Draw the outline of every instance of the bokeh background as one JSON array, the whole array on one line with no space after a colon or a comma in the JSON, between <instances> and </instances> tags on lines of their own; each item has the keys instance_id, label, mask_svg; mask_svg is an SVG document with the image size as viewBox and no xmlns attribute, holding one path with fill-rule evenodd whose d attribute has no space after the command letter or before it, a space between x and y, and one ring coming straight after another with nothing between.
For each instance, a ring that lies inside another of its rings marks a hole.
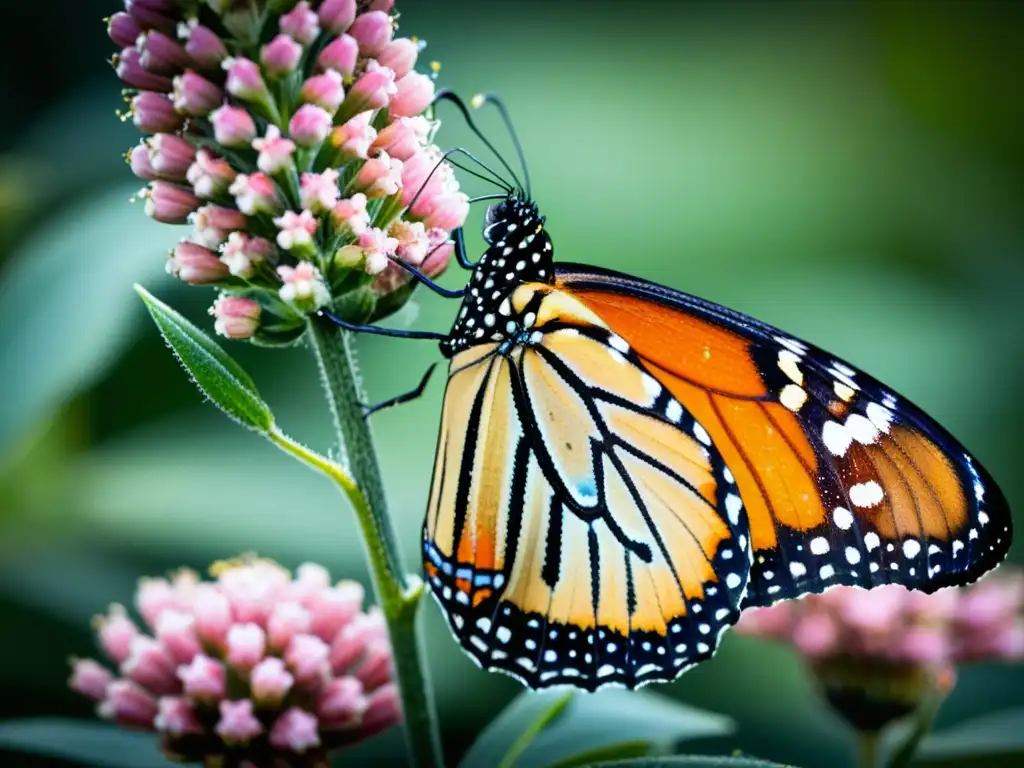
<instances>
[{"instance_id":1,"label":"bokeh background","mask_svg":"<svg viewBox=\"0 0 1024 768\"><path fill-rule=\"evenodd\" d=\"M730 305L803 336L865 368L934 414L988 466L1018 511L1024 504L1024 398L1024 91L1024 7L1014 3L820 3L494 2L400 1L402 31L428 40L428 57L442 62L440 82L468 95L488 88L504 95L526 147L535 191L562 259L616 267ZM121 157L138 134L114 115L122 106L101 18L116 9L117 0L52 0L0 3L0 640L0 718L40 714L90 716L90 705L65 690L67 656L92 652L89 619L113 600L129 601L136 577L253 550L291 566L314 559L341 576L367 579L351 511L331 485L204 405L161 342L130 286L136 280L204 326L212 292L179 285L162 273L165 252L185 232L150 222L130 200L137 187ZM719 745L805 766L839 766L853 755L848 733L819 703L792 655L754 640L727 635L717 657L662 691L737 719L739 736ZM394 513L414 566L442 392L437 382L421 401L374 418ZM427 644L449 752L455 757L519 689L513 681L481 672L457 650L432 603L425 610ZM308 350L266 351L230 344L288 431L324 452L333 446L329 422ZM361 342L368 389L381 398L410 387L438 353L431 344L371 338ZM1024 669L965 669L939 726L1024 701ZM444 330L453 317L453 304L424 294L396 322ZM480 149L451 109L439 143ZM366 745L364 755L398 760L402 739L394 732ZM508 146L495 115L482 119L501 146ZM454 268L444 281L455 286L465 277Z\"/></svg>"}]
</instances>

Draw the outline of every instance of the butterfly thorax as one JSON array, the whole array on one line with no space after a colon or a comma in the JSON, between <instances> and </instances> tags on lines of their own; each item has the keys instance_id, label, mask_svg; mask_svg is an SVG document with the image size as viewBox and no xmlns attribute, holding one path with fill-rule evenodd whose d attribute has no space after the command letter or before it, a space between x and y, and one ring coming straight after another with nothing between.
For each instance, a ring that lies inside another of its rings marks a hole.
<instances>
[{"instance_id":1,"label":"butterfly thorax","mask_svg":"<svg viewBox=\"0 0 1024 768\"><path fill-rule=\"evenodd\" d=\"M502 310L514 290L526 282L553 282L553 249L551 240L544 228L544 217L539 215L536 204L529 200L511 197L489 209L483 235L489 246L474 269L456 320L447 339L441 342L442 353L448 358L473 345L507 340L520 332Z\"/></svg>"}]
</instances>

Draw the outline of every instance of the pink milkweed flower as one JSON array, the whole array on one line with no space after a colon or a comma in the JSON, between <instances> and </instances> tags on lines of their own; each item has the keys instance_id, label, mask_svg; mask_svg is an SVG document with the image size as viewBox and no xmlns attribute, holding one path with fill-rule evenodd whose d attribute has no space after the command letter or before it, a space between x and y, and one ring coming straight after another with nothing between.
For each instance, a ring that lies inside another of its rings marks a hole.
<instances>
[{"instance_id":1,"label":"pink milkweed flower","mask_svg":"<svg viewBox=\"0 0 1024 768\"><path fill-rule=\"evenodd\" d=\"M429 228L436 228L451 231L463 225L468 215L470 206L468 196L461 192L456 192L443 195L436 199L429 212L425 214L424 223Z\"/></svg>"},{"instance_id":2,"label":"pink milkweed flower","mask_svg":"<svg viewBox=\"0 0 1024 768\"><path fill-rule=\"evenodd\" d=\"M403 162L395 158L389 157L388 153L382 150L365 162L357 175L354 184L360 189L371 199L394 196L401 188Z\"/></svg>"},{"instance_id":3,"label":"pink milkweed flower","mask_svg":"<svg viewBox=\"0 0 1024 768\"><path fill-rule=\"evenodd\" d=\"M149 147L145 142L137 145L128 153L127 159L134 175L145 180L155 180L160 178L160 174L153 168L151 161L151 152Z\"/></svg>"},{"instance_id":4,"label":"pink milkweed flower","mask_svg":"<svg viewBox=\"0 0 1024 768\"><path fill-rule=\"evenodd\" d=\"M367 57L376 57L391 40L394 31L388 14L380 11L371 11L362 14L355 19L347 32L358 42L360 54Z\"/></svg>"},{"instance_id":5,"label":"pink milkweed flower","mask_svg":"<svg viewBox=\"0 0 1024 768\"><path fill-rule=\"evenodd\" d=\"M318 10L319 22L324 29L335 35L339 35L347 31L355 19L356 13L356 0L323 0Z\"/></svg>"},{"instance_id":6,"label":"pink milkweed flower","mask_svg":"<svg viewBox=\"0 0 1024 768\"><path fill-rule=\"evenodd\" d=\"M222 62L222 68L227 72L226 89L232 95L247 102L257 102L267 98L269 94L258 65L252 61L243 57L229 57Z\"/></svg>"},{"instance_id":7,"label":"pink milkweed flower","mask_svg":"<svg viewBox=\"0 0 1024 768\"><path fill-rule=\"evenodd\" d=\"M390 102L390 113L397 117L408 117L420 114L432 103L435 90L434 81L429 77L423 74L415 72L409 72L396 82L396 91Z\"/></svg>"},{"instance_id":8,"label":"pink milkweed flower","mask_svg":"<svg viewBox=\"0 0 1024 768\"><path fill-rule=\"evenodd\" d=\"M107 22L108 35L113 42L121 48L126 48L134 45L141 34L143 30L131 15L125 12L118 12L110 16Z\"/></svg>"},{"instance_id":9,"label":"pink milkweed flower","mask_svg":"<svg viewBox=\"0 0 1024 768\"><path fill-rule=\"evenodd\" d=\"M419 44L409 38L398 38L388 43L380 52L376 58L380 64L392 70L398 79L402 78L414 69L420 48Z\"/></svg>"},{"instance_id":10,"label":"pink milkweed flower","mask_svg":"<svg viewBox=\"0 0 1024 768\"><path fill-rule=\"evenodd\" d=\"M148 133L171 133L177 131L184 125L185 117L176 110L171 99L167 95L146 91L137 94L132 98L130 112L132 116L133 123L141 130Z\"/></svg>"},{"instance_id":11,"label":"pink milkweed flower","mask_svg":"<svg viewBox=\"0 0 1024 768\"><path fill-rule=\"evenodd\" d=\"M347 116L352 116L364 111L374 111L387 107L392 97L397 91L397 87L394 81L394 74L390 69L381 66L371 59L364 74L351 86L340 111Z\"/></svg>"},{"instance_id":12,"label":"pink milkweed flower","mask_svg":"<svg viewBox=\"0 0 1024 768\"><path fill-rule=\"evenodd\" d=\"M279 27L282 33L307 46L315 41L320 31L318 14L311 10L310 5L306 0L302 0L289 12L283 15L279 21Z\"/></svg>"},{"instance_id":13,"label":"pink milkweed flower","mask_svg":"<svg viewBox=\"0 0 1024 768\"><path fill-rule=\"evenodd\" d=\"M257 265L266 262L273 262L276 258L276 250L273 244L268 240L236 231L229 234L226 242L221 245L220 252L220 260L226 265L233 276L245 279L251 278L255 273Z\"/></svg>"},{"instance_id":14,"label":"pink milkweed flower","mask_svg":"<svg viewBox=\"0 0 1024 768\"><path fill-rule=\"evenodd\" d=\"M183 47L174 38L157 30L149 30L139 35L135 44L140 52L140 63L148 71L158 73L172 73L183 69L191 64L191 58Z\"/></svg>"},{"instance_id":15,"label":"pink milkweed flower","mask_svg":"<svg viewBox=\"0 0 1024 768\"><path fill-rule=\"evenodd\" d=\"M193 242L183 241L172 252L166 264L166 271L187 283L195 285L217 283L228 277L229 271L226 265L221 262L213 251Z\"/></svg>"},{"instance_id":16,"label":"pink milkweed flower","mask_svg":"<svg viewBox=\"0 0 1024 768\"><path fill-rule=\"evenodd\" d=\"M141 55L135 47L126 47L111 60L119 79L130 88L166 93L171 91L173 82L171 77L150 72L143 67L140 60Z\"/></svg>"},{"instance_id":17,"label":"pink milkweed flower","mask_svg":"<svg viewBox=\"0 0 1024 768\"><path fill-rule=\"evenodd\" d=\"M295 576L271 561L246 559L214 565L212 581L201 581L190 571L179 572L174 578L147 580L135 600L144 609L145 627L141 628L119 608L98 624L106 650L124 670L119 676L92 659L72 659L71 688L97 703L98 715L122 725L154 731L167 755L178 761L205 763L229 749L240 764L257 763L271 751L285 765L327 764L329 751L357 742L399 722L401 714L393 680L387 634L379 611L362 612L362 588L348 581L333 585L324 568L306 563ZM224 645L208 640L212 636L225 638ZM276 636L276 642L258 642Z\"/></svg>"},{"instance_id":18,"label":"pink milkweed flower","mask_svg":"<svg viewBox=\"0 0 1024 768\"><path fill-rule=\"evenodd\" d=\"M183 40L185 50L194 62L202 69L216 69L228 55L228 51L220 37L209 28L198 23L197 19L190 19L178 25L178 38Z\"/></svg>"},{"instance_id":19,"label":"pink milkweed flower","mask_svg":"<svg viewBox=\"0 0 1024 768\"><path fill-rule=\"evenodd\" d=\"M192 143L174 134L157 134L147 139L151 167L160 177L171 180L180 181L186 180L187 173L197 155L196 148Z\"/></svg>"},{"instance_id":20,"label":"pink milkweed flower","mask_svg":"<svg viewBox=\"0 0 1024 768\"><path fill-rule=\"evenodd\" d=\"M379 274L389 267L391 257L395 256L399 241L379 228L371 228L359 236L358 244L364 255L364 271L371 276Z\"/></svg>"},{"instance_id":21,"label":"pink milkweed flower","mask_svg":"<svg viewBox=\"0 0 1024 768\"><path fill-rule=\"evenodd\" d=\"M289 134L299 146L308 147L315 147L322 143L329 135L332 123L332 118L330 113L322 107L312 104L304 104L296 110L289 123Z\"/></svg>"},{"instance_id":22,"label":"pink milkweed flower","mask_svg":"<svg viewBox=\"0 0 1024 768\"><path fill-rule=\"evenodd\" d=\"M186 177L198 197L205 199L213 199L224 195L237 175L235 171L227 160L213 154L210 150L203 148L196 151L195 160L186 172Z\"/></svg>"},{"instance_id":23,"label":"pink milkweed flower","mask_svg":"<svg viewBox=\"0 0 1024 768\"><path fill-rule=\"evenodd\" d=\"M255 173L251 174L239 174L229 188L229 193L235 197L235 201L239 211L248 216L264 213L272 214L280 210L281 204L277 197L277 191L273 181L266 173Z\"/></svg>"},{"instance_id":24,"label":"pink milkweed flower","mask_svg":"<svg viewBox=\"0 0 1024 768\"><path fill-rule=\"evenodd\" d=\"M337 70L329 69L322 73L312 76L305 81L300 92L300 96L304 102L321 107L332 114L337 111L344 99L343 77Z\"/></svg>"},{"instance_id":25,"label":"pink milkweed flower","mask_svg":"<svg viewBox=\"0 0 1024 768\"><path fill-rule=\"evenodd\" d=\"M202 117L207 115L222 103L224 95L219 86L211 82L201 75L191 70L186 70L183 74L176 76L173 80L173 98L175 109L186 116Z\"/></svg>"},{"instance_id":26,"label":"pink milkweed flower","mask_svg":"<svg viewBox=\"0 0 1024 768\"><path fill-rule=\"evenodd\" d=\"M351 77L355 70L359 54L359 47L355 39L345 33L341 35L325 46L318 56L317 61L319 67L323 70L334 70L338 72L345 78Z\"/></svg>"},{"instance_id":27,"label":"pink milkweed flower","mask_svg":"<svg viewBox=\"0 0 1024 768\"><path fill-rule=\"evenodd\" d=\"M380 131L371 145L370 150L384 150L392 157L404 162L409 160L414 154L426 146L432 127L430 121L420 116L399 118Z\"/></svg>"},{"instance_id":28,"label":"pink milkweed flower","mask_svg":"<svg viewBox=\"0 0 1024 768\"><path fill-rule=\"evenodd\" d=\"M340 230L357 236L362 234L369 226L370 218L366 207L368 201L366 195L357 193L348 198L340 201L332 208L332 216L335 226Z\"/></svg>"},{"instance_id":29,"label":"pink milkweed flower","mask_svg":"<svg viewBox=\"0 0 1024 768\"><path fill-rule=\"evenodd\" d=\"M215 138L218 143L227 147L235 147L248 146L256 136L256 126L252 117L245 109L224 105L217 109L209 116L214 129Z\"/></svg>"},{"instance_id":30,"label":"pink milkweed flower","mask_svg":"<svg viewBox=\"0 0 1024 768\"><path fill-rule=\"evenodd\" d=\"M248 298L227 295L219 297L209 311L215 320L214 330L218 335L233 339L247 339L252 337L258 328L262 309L256 301ZM238 637L235 638L236 645L232 646L232 627L227 636L227 644L229 659L239 669L247 668L236 659L231 658L231 652L240 653L237 647ZM255 663L260 663L258 658Z\"/></svg>"},{"instance_id":31,"label":"pink milkweed flower","mask_svg":"<svg viewBox=\"0 0 1024 768\"><path fill-rule=\"evenodd\" d=\"M201 207L194 212L189 219L193 226L193 232L192 241L208 248L216 248L226 241L232 231L245 229L247 222L244 214L239 211L221 206L209 204Z\"/></svg>"},{"instance_id":32,"label":"pink milkweed flower","mask_svg":"<svg viewBox=\"0 0 1024 768\"><path fill-rule=\"evenodd\" d=\"M300 202L303 208L318 214L332 210L339 200L341 192L338 186L339 173L335 169L329 168L320 173L303 173L300 178Z\"/></svg>"},{"instance_id":33,"label":"pink milkweed flower","mask_svg":"<svg viewBox=\"0 0 1024 768\"><path fill-rule=\"evenodd\" d=\"M396 255L404 262L413 266L419 266L427 256L429 245L429 241L426 228L422 222L410 222L400 219L394 222L388 230L388 234L397 240Z\"/></svg>"},{"instance_id":34,"label":"pink milkweed flower","mask_svg":"<svg viewBox=\"0 0 1024 768\"><path fill-rule=\"evenodd\" d=\"M155 181L140 194L145 200L145 212L152 218L163 223L180 224L186 223L190 214L200 206L201 202L190 190L172 183L161 181Z\"/></svg>"},{"instance_id":35,"label":"pink milkweed flower","mask_svg":"<svg viewBox=\"0 0 1024 768\"><path fill-rule=\"evenodd\" d=\"M286 250L304 251L309 250L312 244L312 239L317 230L319 222L311 211L305 209L300 212L287 211L279 217L274 218L273 222L280 230L277 235L277 245Z\"/></svg>"},{"instance_id":36,"label":"pink milkweed flower","mask_svg":"<svg viewBox=\"0 0 1024 768\"><path fill-rule=\"evenodd\" d=\"M286 34L279 34L260 49L260 60L264 70L271 78L282 78L294 72L300 62L303 52L303 46Z\"/></svg>"},{"instance_id":37,"label":"pink milkweed flower","mask_svg":"<svg viewBox=\"0 0 1024 768\"><path fill-rule=\"evenodd\" d=\"M378 134L370 123L372 116L372 112L362 112L333 130L331 137L331 142L346 159L367 159L370 147Z\"/></svg>"},{"instance_id":38,"label":"pink milkweed flower","mask_svg":"<svg viewBox=\"0 0 1024 768\"><path fill-rule=\"evenodd\" d=\"M252 141L252 148L258 151L257 167L265 174L274 174L292 166L292 158L297 145L290 139L283 136L279 128L274 125L269 125L264 138L257 138Z\"/></svg>"},{"instance_id":39,"label":"pink milkweed flower","mask_svg":"<svg viewBox=\"0 0 1024 768\"><path fill-rule=\"evenodd\" d=\"M291 304L301 311L306 312L311 311L324 305L330 300L330 295L318 269L311 262L301 261L295 267L287 266L278 267L278 274L283 283L279 291L279 295L282 300Z\"/></svg>"}]
</instances>

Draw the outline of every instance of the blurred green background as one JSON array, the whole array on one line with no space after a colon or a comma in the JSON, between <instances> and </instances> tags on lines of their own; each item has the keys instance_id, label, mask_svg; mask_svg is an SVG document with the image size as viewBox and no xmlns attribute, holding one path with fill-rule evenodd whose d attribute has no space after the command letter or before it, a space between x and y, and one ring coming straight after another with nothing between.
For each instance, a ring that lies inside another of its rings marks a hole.
<instances>
[{"instance_id":1,"label":"blurred green background","mask_svg":"<svg viewBox=\"0 0 1024 768\"><path fill-rule=\"evenodd\" d=\"M773 3L451 2L401 1L401 32L428 40L427 58L442 61L440 82L465 94L494 89L506 99L527 150L535 191L561 258L619 268L735 307L830 349L891 384L946 424L990 469L1018 510L1024 500L1024 399L1024 132L1024 6L1014 3ZM41 714L90 715L90 705L65 690L68 655L92 653L89 619L113 600L129 601L136 577L253 550L293 566L307 559L322 562L337 576L367 578L356 528L346 504L330 485L206 406L161 342L130 286L136 280L207 328L212 292L177 284L163 274L164 253L185 232L149 221L129 200L138 186L120 156L138 137L113 114L122 106L101 18L117 8L117 0L54 0L0 4L0 619L0 718ZM717 657L662 691L737 718L739 738L707 749L741 748L759 756L809 766L836 766L852 755L848 734L818 703L792 655L753 640L727 636ZM442 391L436 382L423 400L374 418L393 509L414 568ZM432 603L423 622L449 751L454 758L519 688L513 681L481 672L456 649ZM264 351L235 343L228 348L253 375L285 429L322 451L333 447L328 417L307 350ZM370 393L381 398L409 388L438 353L431 344L371 338L360 342ZM1024 701L1024 669L968 668L938 721L941 725ZM451 321L454 305L422 293L399 320L442 330ZM480 149L450 109L439 143ZM398 757L402 739L394 732L367 745L365 755ZM483 121L496 139L505 139L493 114ZM455 286L464 276L453 269L444 282Z\"/></svg>"}]
</instances>

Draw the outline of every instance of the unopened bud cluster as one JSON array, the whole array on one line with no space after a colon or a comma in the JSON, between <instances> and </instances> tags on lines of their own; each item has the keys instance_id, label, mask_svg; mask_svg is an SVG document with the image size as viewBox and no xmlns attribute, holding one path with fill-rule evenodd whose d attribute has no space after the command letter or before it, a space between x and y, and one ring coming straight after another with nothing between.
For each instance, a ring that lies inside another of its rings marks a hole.
<instances>
[{"instance_id":1,"label":"unopened bud cluster","mask_svg":"<svg viewBox=\"0 0 1024 768\"><path fill-rule=\"evenodd\" d=\"M285 344L302 334L306 314L322 306L360 306L363 320L375 320L398 308L409 294L409 275L394 262L399 260L432 277L444 270L453 252L451 233L465 221L469 204L432 139L439 123L427 117L434 94L434 79L415 70L421 43L397 36L392 0L329 0L296 2L263 0L125 0L125 10L108 19L109 37L122 48L113 61L126 90L131 120L148 136L127 155L133 173L149 183L142 193L149 216L166 223L191 225L191 232L169 256L167 270L188 283L216 286L222 295L209 309L222 336ZM358 291L358 301L338 301Z\"/></svg>"}]
</instances>

